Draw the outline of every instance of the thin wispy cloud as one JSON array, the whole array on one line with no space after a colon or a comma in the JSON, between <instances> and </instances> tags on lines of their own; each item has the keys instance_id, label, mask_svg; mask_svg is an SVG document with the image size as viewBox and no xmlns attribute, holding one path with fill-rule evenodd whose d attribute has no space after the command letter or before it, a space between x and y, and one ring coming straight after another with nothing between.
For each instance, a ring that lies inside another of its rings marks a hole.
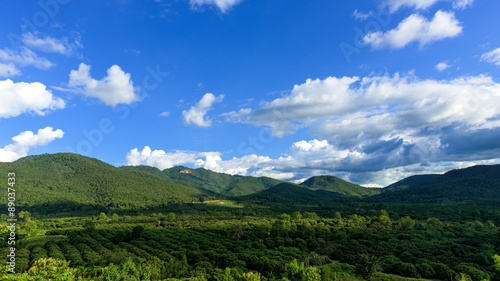
<instances>
[{"instance_id":1,"label":"thin wispy cloud","mask_svg":"<svg viewBox=\"0 0 500 281\"><path fill-rule=\"evenodd\" d=\"M484 53L481 57L481 61L490 63L500 66L500 48L498 48L491 51Z\"/></svg>"},{"instance_id":2,"label":"thin wispy cloud","mask_svg":"<svg viewBox=\"0 0 500 281\"><path fill-rule=\"evenodd\" d=\"M222 13L226 13L234 6L235 6L243 1L244 0L190 0L190 4L194 7L199 7L205 5L212 5L218 7L221 11Z\"/></svg>"}]
</instances>

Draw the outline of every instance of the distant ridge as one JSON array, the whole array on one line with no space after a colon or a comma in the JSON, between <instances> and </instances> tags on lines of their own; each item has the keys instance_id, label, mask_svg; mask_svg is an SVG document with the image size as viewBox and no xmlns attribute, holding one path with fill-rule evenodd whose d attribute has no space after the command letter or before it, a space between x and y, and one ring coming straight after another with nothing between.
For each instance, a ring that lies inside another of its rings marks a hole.
<instances>
[{"instance_id":1,"label":"distant ridge","mask_svg":"<svg viewBox=\"0 0 500 281\"><path fill-rule=\"evenodd\" d=\"M365 197L375 195L381 193L380 189L374 188L368 188L358 185L349 182L334 176L315 176L308 179L299 185L309 188L313 190L324 190L332 192L345 197Z\"/></svg>"},{"instance_id":2,"label":"distant ridge","mask_svg":"<svg viewBox=\"0 0 500 281\"><path fill-rule=\"evenodd\" d=\"M439 174L428 174L424 175L417 175L411 176L396 182L384 188L384 191L392 191L401 189L405 189L413 186L427 182L436 178L440 176Z\"/></svg>"},{"instance_id":3,"label":"distant ridge","mask_svg":"<svg viewBox=\"0 0 500 281\"><path fill-rule=\"evenodd\" d=\"M447 204L456 203L470 203L485 200L500 200L500 165L480 165L462 169L452 170L431 180L403 189L393 191L389 190L381 194L367 199L368 202L390 202L413 203L443 203Z\"/></svg>"},{"instance_id":4,"label":"distant ridge","mask_svg":"<svg viewBox=\"0 0 500 281\"><path fill-rule=\"evenodd\" d=\"M203 168L192 169L184 166L177 166L161 171L156 168L144 166L123 166L121 169L132 171L133 170L147 172L159 176L173 180L187 182L214 192L227 196L240 196L255 193L269 188L283 182L281 181L267 177L257 177L233 175L223 173L219 173Z\"/></svg>"}]
</instances>

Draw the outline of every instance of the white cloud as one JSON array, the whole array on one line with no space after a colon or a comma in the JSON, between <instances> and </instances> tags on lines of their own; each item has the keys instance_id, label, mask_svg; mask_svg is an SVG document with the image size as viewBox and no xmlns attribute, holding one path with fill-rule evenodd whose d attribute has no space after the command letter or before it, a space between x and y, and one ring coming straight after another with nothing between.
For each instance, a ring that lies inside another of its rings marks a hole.
<instances>
[{"instance_id":1,"label":"white cloud","mask_svg":"<svg viewBox=\"0 0 500 281\"><path fill-rule=\"evenodd\" d=\"M150 147L146 146L141 152L137 148L130 150L126 157L127 165L144 165L153 166L163 170L163 169L170 168L176 165L180 165L190 163L194 163L202 157L211 156L216 156L221 155L217 152L206 152L202 153L198 152L184 151L166 152L162 150L156 150L152 151Z\"/></svg>"},{"instance_id":2,"label":"white cloud","mask_svg":"<svg viewBox=\"0 0 500 281\"><path fill-rule=\"evenodd\" d=\"M37 82L33 83L27 83L23 82L15 83L11 80L8 79L0 82L0 118L6 118L15 117L25 113L30 113L40 115L42 116L49 112L53 111L57 109L61 109L65 107L65 102L60 98L53 96L51 92L47 90L45 85Z\"/></svg>"},{"instance_id":3,"label":"white cloud","mask_svg":"<svg viewBox=\"0 0 500 281\"><path fill-rule=\"evenodd\" d=\"M19 70L12 64L11 63L7 64L0 63L0 77L9 77L16 76L21 74Z\"/></svg>"},{"instance_id":4,"label":"white cloud","mask_svg":"<svg viewBox=\"0 0 500 281\"><path fill-rule=\"evenodd\" d=\"M184 120L185 124L189 125L191 124L202 127L210 127L212 124L212 120L204 116L211 108L214 103L219 103L224 99L224 95L215 96L211 93L206 93L202 98L197 104L193 106L188 110L184 110L182 113Z\"/></svg>"},{"instance_id":5,"label":"white cloud","mask_svg":"<svg viewBox=\"0 0 500 281\"><path fill-rule=\"evenodd\" d=\"M374 169L368 166L359 166L376 163L378 155L373 156L367 153L347 150L340 150L325 140L314 139L309 141L304 140L293 143L285 152L282 157L274 159L267 156L261 156L253 154L249 154L225 160L222 159L222 154L218 152L205 152L183 151L166 152L162 150L151 150L147 145L141 152L137 148L130 150L126 157L128 165L144 165L153 166L163 170L178 165L189 165L195 168L205 168L216 172L237 175L259 177L264 176L286 181L299 183L313 176L322 175L333 175L361 185L382 187L409 176L417 174L443 173L449 170L483 164L500 164L500 159L484 160L456 161L420 163L414 163L406 162L400 165L382 167L378 166ZM396 152L404 154L405 147L398 147Z\"/></svg>"},{"instance_id":6,"label":"white cloud","mask_svg":"<svg viewBox=\"0 0 500 281\"><path fill-rule=\"evenodd\" d=\"M80 40L81 39L77 38L73 42L69 42L69 38L64 38L61 40L47 36L48 37L42 37L34 34L30 32L22 34L22 40L25 45L31 48L39 50L43 52L53 53L57 53L65 55L68 55L74 52L74 50L81 47Z\"/></svg>"},{"instance_id":7,"label":"white cloud","mask_svg":"<svg viewBox=\"0 0 500 281\"><path fill-rule=\"evenodd\" d=\"M264 176L287 181L291 181L299 183L310 177L320 175L334 175L359 184L373 186L385 186L393 182L415 174L443 173L451 169L462 168L478 164L498 164L499 160L460 161L451 161L444 164L435 162L425 165L410 163L398 166L373 169L357 166L361 164L369 164L373 162L373 157L365 153L346 150L340 150L325 140L321 141L315 139L308 141L299 141L292 144L286 151L283 156L275 159L265 156L250 154L223 160L220 152L202 152L184 151L166 152L162 150L152 150L147 146L141 151L133 148L127 155L127 165L145 165L154 166L160 169L170 168L176 165L190 165L195 168L200 167L221 173L236 175L260 177Z\"/></svg>"},{"instance_id":8,"label":"white cloud","mask_svg":"<svg viewBox=\"0 0 500 281\"><path fill-rule=\"evenodd\" d=\"M163 112L159 114L159 116L164 117L168 117L170 114L170 112Z\"/></svg>"},{"instance_id":9,"label":"white cloud","mask_svg":"<svg viewBox=\"0 0 500 281\"><path fill-rule=\"evenodd\" d=\"M450 67L452 67L446 62L441 62L436 65L436 69L441 72L449 68Z\"/></svg>"},{"instance_id":10,"label":"white cloud","mask_svg":"<svg viewBox=\"0 0 500 281\"><path fill-rule=\"evenodd\" d=\"M244 0L190 0L190 4L194 7L197 6L210 5L214 5L218 7L223 13L227 13L229 9L243 1Z\"/></svg>"},{"instance_id":11,"label":"white cloud","mask_svg":"<svg viewBox=\"0 0 500 281\"><path fill-rule=\"evenodd\" d=\"M441 0L386 0L383 5L383 6L387 6L391 12L395 12L398 10L402 7L407 7L417 9L426 9L430 7L436 3Z\"/></svg>"},{"instance_id":12,"label":"white cloud","mask_svg":"<svg viewBox=\"0 0 500 281\"><path fill-rule=\"evenodd\" d=\"M8 48L4 49L0 49L0 61L9 62L14 63L21 66L29 66L31 65L37 68L45 70L53 66L53 64L49 60L40 57L35 53L26 47L22 47L19 51L14 51Z\"/></svg>"},{"instance_id":13,"label":"white cloud","mask_svg":"<svg viewBox=\"0 0 500 281\"><path fill-rule=\"evenodd\" d=\"M125 72L117 65L111 66L107 71L107 76L99 80L93 79L90 75L90 66L83 63L81 63L78 70L72 70L70 73L69 87L78 91L88 97L97 98L109 106L115 106L119 104L130 104L139 100L139 96L136 89L134 89L133 82L130 78L130 74Z\"/></svg>"},{"instance_id":14,"label":"white cloud","mask_svg":"<svg viewBox=\"0 0 500 281\"><path fill-rule=\"evenodd\" d=\"M453 8L458 9L463 9L467 7L472 5L474 1L475 0L455 0L453 4Z\"/></svg>"},{"instance_id":15,"label":"white cloud","mask_svg":"<svg viewBox=\"0 0 500 281\"><path fill-rule=\"evenodd\" d=\"M405 19L395 28L384 33L380 31L367 34L363 39L363 43L371 45L372 49L380 49L387 48L400 49L413 42L418 42L421 47L427 44L447 38L452 38L458 36L462 31L461 23L456 19L453 12L446 12L438 10L431 21L418 14L413 14Z\"/></svg>"},{"instance_id":16,"label":"white cloud","mask_svg":"<svg viewBox=\"0 0 500 281\"><path fill-rule=\"evenodd\" d=\"M498 48L486 53L484 53L481 57L481 61L482 61L494 64L498 66L500 66L500 48Z\"/></svg>"},{"instance_id":17,"label":"white cloud","mask_svg":"<svg viewBox=\"0 0 500 281\"><path fill-rule=\"evenodd\" d=\"M46 128L38 130L37 134L35 134L31 131L26 131L12 138L13 143L0 148L0 162L11 162L16 160L22 157L27 156L29 150L36 148L40 146L44 146L55 140L63 137L64 133L63 131L59 129L55 130L51 127L46 127Z\"/></svg>"},{"instance_id":18,"label":"white cloud","mask_svg":"<svg viewBox=\"0 0 500 281\"><path fill-rule=\"evenodd\" d=\"M373 13L371 11L367 13L359 12L357 8L353 13L353 15L356 19L361 20L365 20L369 18Z\"/></svg>"},{"instance_id":19,"label":"white cloud","mask_svg":"<svg viewBox=\"0 0 500 281\"><path fill-rule=\"evenodd\" d=\"M459 78L451 80L421 80L411 74L401 75L397 74L393 76L345 77L340 78L330 77L323 80L308 80L303 84L295 86L289 95L264 103L257 109L247 108L225 114L228 121L270 127L275 137L293 133L300 128L308 128L310 134L319 137L323 141L297 142L288 149L286 155L302 162L287 162L287 167L297 167L304 170L326 171L340 173L361 184L383 170L425 163L439 163L443 161L478 161L500 158L500 145L497 140L500 136L500 84L493 81L491 77L483 75ZM298 172L294 172L298 179L302 178Z\"/></svg>"},{"instance_id":20,"label":"white cloud","mask_svg":"<svg viewBox=\"0 0 500 281\"><path fill-rule=\"evenodd\" d=\"M383 7L388 7L390 12L393 13L397 11L403 7L411 8L417 10L423 10L429 8L438 2L443 0L387 0L383 3ZM463 9L473 4L474 0L453 0L453 9Z\"/></svg>"}]
</instances>

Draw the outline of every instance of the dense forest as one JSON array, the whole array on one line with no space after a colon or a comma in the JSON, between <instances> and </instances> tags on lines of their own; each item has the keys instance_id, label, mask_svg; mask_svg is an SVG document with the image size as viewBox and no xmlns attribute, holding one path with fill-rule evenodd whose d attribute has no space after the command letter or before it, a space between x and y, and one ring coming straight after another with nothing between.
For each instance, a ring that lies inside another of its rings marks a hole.
<instances>
[{"instance_id":1,"label":"dense forest","mask_svg":"<svg viewBox=\"0 0 500 281\"><path fill-rule=\"evenodd\" d=\"M7 260L12 248L8 245L10 230L4 222L1 228L2 280L301 280L500 280L500 166L478 166L437 175L427 175L408 178L383 189L368 189L331 176L314 177L300 184L285 183L273 179L233 176L200 169L176 167L163 171L145 166L116 168L98 160L72 154L53 154L26 157L12 163L0 163L1 180L7 183L7 173L16 173L16 215L15 274L7 274ZM3 211L2 222L10 218ZM7 203L0 207L7 211Z\"/></svg>"}]
</instances>

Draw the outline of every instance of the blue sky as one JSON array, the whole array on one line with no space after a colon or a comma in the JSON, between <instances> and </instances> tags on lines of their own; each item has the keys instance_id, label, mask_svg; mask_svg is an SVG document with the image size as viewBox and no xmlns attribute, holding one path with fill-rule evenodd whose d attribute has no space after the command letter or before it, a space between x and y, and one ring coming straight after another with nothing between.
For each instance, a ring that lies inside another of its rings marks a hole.
<instances>
[{"instance_id":1,"label":"blue sky","mask_svg":"<svg viewBox=\"0 0 500 281\"><path fill-rule=\"evenodd\" d=\"M100 159L115 166L146 164L162 169L177 165L206 168L225 173L270 177L298 182L314 175L330 174L367 186L383 186L412 174L437 173L478 164L496 164L500 162L500 23L497 16L500 2L481 0L423 0L307 1L205 0L95 1L43 0L30 6L13 1L4 2L0 15L0 161L9 162L24 156L43 153L72 152Z\"/></svg>"}]
</instances>

